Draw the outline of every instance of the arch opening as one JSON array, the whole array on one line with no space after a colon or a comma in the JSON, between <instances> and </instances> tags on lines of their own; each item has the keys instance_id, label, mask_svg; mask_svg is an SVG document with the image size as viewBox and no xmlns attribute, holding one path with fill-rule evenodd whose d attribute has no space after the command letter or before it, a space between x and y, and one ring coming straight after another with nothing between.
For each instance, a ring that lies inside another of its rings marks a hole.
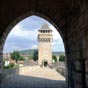
<instances>
[{"instance_id":1,"label":"arch opening","mask_svg":"<svg viewBox=\"0 0 88 88\"><path fill-rule=\"evenodd\" d=\"M44 63L44 67L46 67L48 64L46 60Z\"/></svg>"},{"instance_id":2,"label":"arch opening","mask_svg":"<svg viewBox=\"0 0 88 88\"><path fill-rule=\"evenodd\" d=\"M42 63L42 67L47 67L48 65L48 61L47 60L43 60Z\"/></svg>"},{"instance_id":3,"label":"arch opening","mask_svg":"<svg viewBox=\"0 0 88 88\"><path fill-rule=\"evenodd\" d=\"M47 62L49 61L43 61L43 66L46 67L47 67L49 63ZM48 52L47 53L45 49L43 53L47 54ZM46 47L45 44L44 47ZM44 33L45 33L45 32L44 31Z\"/></svg>"},{"instance_id":4,"label":"arch opening","mask_svg":"<svg viewBox=\"0 0 88 88\"><path fill-rule=\"evenodd\" d=\"M66 3L66 0L60 1L62 0L55 0L50 3L50 1L48 0L46 2L43 0L37 0L37 3L36 0L22 0L21 2L17 0L10 2L12 1L7 1L3 0L2 2L1 0L1 23L0 38L2 37L2 39L0 41L0 80L2 76L2 71L1 67L2 63L2 56L3 46L5 42L5 38L6 39L8 34L12 28L13 27L20 21L26 17L37 13L35 12L29 12L28 14L24 14L24 13L29 11L31 10L38 11L49 17L53 22L59 26L59 23L62 29L61 31L61 35L64 40L63 41L65 45L66 49L67 60L65 61L67 62L66 64L68 71L67 75L69 76L67 78L68 88L83 88L88 87L88 69L87 71L88 65L87 66L88 60L88 54L87 56L88 50L88 45L87 47L88 40L87 42L88 38L87 33L88 33L87 18L88 11L87 8L87 4L88 4L86 0L75 1L75 0L72 1L68 0ZM8 29L5 30L6 26L13 20L15 20L16 21L12 22L12 25L9 26ZM42 16L44 19L45 17L46 16ZM2 35L4 31L4 35L2 36ZM41 16L41 14L40 13L40 18ZM23 14L25 15L21 16ZM20 3L20 7L19 5ZM58 27L56 28L58 29ZM21 17L18 17L19 16ZM48 21L48 18L47 19ZM65 26L62 26L63 25Z\"/></svg>"}]
</instances>

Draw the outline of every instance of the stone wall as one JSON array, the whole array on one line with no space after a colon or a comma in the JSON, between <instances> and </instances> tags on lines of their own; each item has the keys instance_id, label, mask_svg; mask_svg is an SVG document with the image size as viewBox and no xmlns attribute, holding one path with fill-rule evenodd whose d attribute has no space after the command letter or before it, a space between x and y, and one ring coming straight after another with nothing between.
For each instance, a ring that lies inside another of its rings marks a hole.
<instances>
[{"instance_id":1,"label":"stone wall","mask_svg":"<svg viewBox=\"0 0 88 88\"><path fill-rule=\"evenodd\" d=\"M17 68L5 69L4 69L2 73L3 73L2 76L2 80L3 78L2 82L7 79L14 76L19 74L19 67L15 67Z\"/></svg>"},{"instance_id":2,"label":"stone wall","mask_svg":"<svg viewBox=\"0 0 88 88\"><path fill-rule=\"evenodd\" d=\"M69 88L87 88L88 86L88 75L87 71L88 67L87 63L88 61L88 10L86 4L88 3L83 3L80 10L78 11L77 15L72 17L71 25L68 27L70 28L67 34L66 49L67 60L68 76L68 84Z\"/></svg>"},{"instance_id":3,"label":"stone wall","mask_svg":"<svg viewBox=\"0 0 88 88\"><path fill-rule=\"evenodd\" d=\"M57 73L58 72L65 77L66 77L66 68L61 66L58 66L56 69Z\"/></svg>"}]
</instances>

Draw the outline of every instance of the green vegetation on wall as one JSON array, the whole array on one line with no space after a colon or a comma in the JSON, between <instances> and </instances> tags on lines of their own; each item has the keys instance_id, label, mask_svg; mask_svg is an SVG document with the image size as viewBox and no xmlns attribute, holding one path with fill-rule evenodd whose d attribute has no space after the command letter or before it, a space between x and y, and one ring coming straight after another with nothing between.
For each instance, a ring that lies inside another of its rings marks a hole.
<instances>
[{"instance_id":1,"label":"green vegetation on wall","mask_svg":"<svg viewBox=\"0 0 88 88\"><path fill-rule=\"evenodd\" d=\"M5 66L5 62L3 62L3 66L2 64L3 69L9 69L14 68L15 64L13 63L11 63L7 66Z\"/></svg>"},{"instance_id":2,"label":"green vegetation on wall","mask_svg":"<svg viewBox=\"0 0 88 88\"><path fill-rule=\"evenodd\" d=\"M57 58L56 55L52 55L52 60L53 58L54 62L57 62Z\"/></svg>"},{"instance_id":3,"label":"green vegetation on wall","mask_svg":"<svg viewBox=\"0 0 88 88\"><path fill-rule=\"evenodd\" d=\"M59 61L63 62L61 61L65 62L65 55L60 55L59 60Z\"/></svg>"}]
</instances>

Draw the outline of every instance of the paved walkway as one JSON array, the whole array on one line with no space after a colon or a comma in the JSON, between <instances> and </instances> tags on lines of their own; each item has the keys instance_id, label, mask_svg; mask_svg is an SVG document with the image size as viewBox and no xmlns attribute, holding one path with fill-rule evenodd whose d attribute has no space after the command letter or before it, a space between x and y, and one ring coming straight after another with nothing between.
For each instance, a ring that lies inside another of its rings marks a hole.
<instances>
[{"instance_id":1,"label":"paved walkway","mask_svg":"<svg viewBox=\"0 0 88 88\"><path fill-rule=\"evenodd\" d=\"M1 88L66 88L65 78L56 72L55 70L47 68L42 68L38 66L34 67L24 67L19 70L21 70L20 75L13 77L8 80L7 80L1 84Z\"/></svg>"}]
</instances>

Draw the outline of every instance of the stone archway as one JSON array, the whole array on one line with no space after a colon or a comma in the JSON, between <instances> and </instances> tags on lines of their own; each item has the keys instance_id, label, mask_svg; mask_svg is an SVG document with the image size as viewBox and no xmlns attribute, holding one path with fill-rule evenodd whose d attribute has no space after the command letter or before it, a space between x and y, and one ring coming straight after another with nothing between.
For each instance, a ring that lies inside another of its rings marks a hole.
<instances>
[{"instance_id":1,"label":"stone archway","mask_svg":"<svg viewBox=\"0 0 88 88\"><path fill-rule=\"evenodd\" d=\"M22 19L28 16L24 14L31 11L35 11L40 13L40 15L42 14L47 17L46 20L50 21L48 19L48 18L52 21L51 24L52 22L54 26L56 25L58 31L60 27L60 32L63 39L63 41L65 45L66 54L67 58L67 64L66 64L68 71L67 84L69 88L84 88L88 87L88 51L88 16L88 5L87 0L67 0L53 0L51 3L51 0L46 0L48 1L42 0L15 0L9 1L5 0L1 0L0 3L0 39L0 77L1 79L2 69L2 55L3 47L5 40L7 36L10 31L11 28ZM14 21L12 25L8 25L10 24L13 22L12 21ZM8 29L6 29L7 27L8 26ZM31 13L32 15L34 14L32 13ZM29 12L28 15L29 17ZM23 14L23 18L22 16Z\"/></svg>"},{"instance_id":2,"label":"stone archway","mask_svg":"<svg viewBox=\"0 0 88 88\"><path fill-rule=\"evenodd\" d=\"M45 67L49 64L48 63L46 60L44 63L44 67Z\"/></svg>"},{"instance_id":3,"label":"stone archway","mask_svg":"<svg viewBox=\"0 0 88 88\"><path fill-rule=\"evenodd\" d=\"M16 19L11 23L9 24L5 30L5 31L2 36L1 39L2 40L1 43L1 50L2 48L1 52L2 50L1 55L2 59L3 57L3 49L5 41L9 33L15 25L24 19L33 15L38 16L46 20L52 24L59 32L61 36L63 36L62 32L61 31L57 25L54 23L56 22L54 22L48 17L43 14L40 13L35 11L31 11L29 12L24 14ZM45 57L49 58L46 56L42 56L43 59L45 59ZM44 62L48 64L48 61L46 61ZM63 39L64 38L62 38L62 39ZM43 64L44 66L44 63Z\"/></svg>"},{"instance_id":4,"label":"stone archway","mask_svg":"<svg viewBox=\"0 0 88 88\"><path fill-rule=\"evenodd\" d=\"M48 62L45 58L42 62L42 67L47 67L48 66Z\"/></svg>"}]
</instances>

